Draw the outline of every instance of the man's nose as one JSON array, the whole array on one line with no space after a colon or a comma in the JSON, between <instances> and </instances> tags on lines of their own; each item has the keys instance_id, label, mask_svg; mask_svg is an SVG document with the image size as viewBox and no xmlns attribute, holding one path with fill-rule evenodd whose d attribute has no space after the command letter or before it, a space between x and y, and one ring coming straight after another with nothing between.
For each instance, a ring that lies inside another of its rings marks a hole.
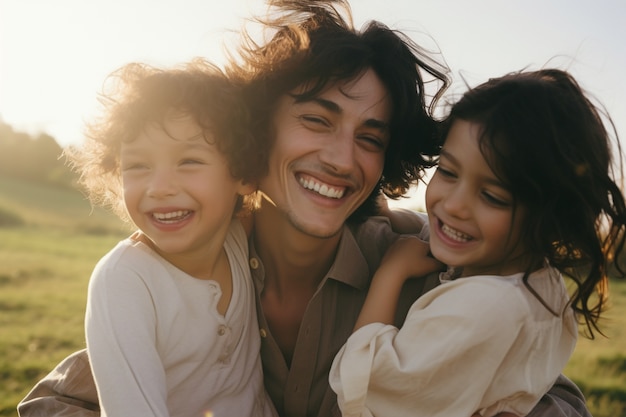
<instances>
[{"instance_id":1,"label":"man's nose","mask_svg":"<svg viewBox=\"0 0 626 417\"><path fill-rule=\"evenodd\" d=\"M320 158L333 172L342 173L348 172L354 167L355 155L355 148L356 144L353 133L347 130L340 130L329 140L320 154Z\"/></svg>"}]
</instances>

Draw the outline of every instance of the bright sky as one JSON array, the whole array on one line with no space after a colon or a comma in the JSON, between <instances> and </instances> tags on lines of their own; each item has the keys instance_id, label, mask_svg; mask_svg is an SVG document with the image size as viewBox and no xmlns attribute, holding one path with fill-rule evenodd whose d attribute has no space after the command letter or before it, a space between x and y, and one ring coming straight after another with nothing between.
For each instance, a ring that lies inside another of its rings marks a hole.
<instances>
[{"instance_id":1,"label":"bright sky","mask_svg":"<svg viewBox=\"0 0 626 417\"><path fill-rule=\"evenodd\" d=\"M226 30L237 30L252 12L265 10L263 0L0 0L0 118L17 129L32 133L47 132L63 146L80 141L82 125L94 112L97 93L106 75L127 62L140 61L158 65L173 65L197 56L204 56L218 63L223 61L222 43L228 36ZM416 41L432 48L435 44L423 34L432 37L453 71L454 83L451 92L464 91L461 75L472 85L500 75L526 67L533 69L551 65L570 70L582 85L605 105L614 121L624 142L626 133L626 0L351 0L356 27L373 18L411 35Z\"/></svg>"}]
</instances>

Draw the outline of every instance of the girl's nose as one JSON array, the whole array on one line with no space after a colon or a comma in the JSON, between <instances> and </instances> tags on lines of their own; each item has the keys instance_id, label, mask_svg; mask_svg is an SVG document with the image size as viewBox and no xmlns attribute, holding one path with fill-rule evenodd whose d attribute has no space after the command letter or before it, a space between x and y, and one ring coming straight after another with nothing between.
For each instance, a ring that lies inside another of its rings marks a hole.
<instances>
[{"instance_id":1,"label":"girl's nose","mask_svg":"<svg viewBox=\"0 0 626 417\"><path fill-rule=\"evenodd\" d=\"M442 206L449 215L459 218L466 218L469 216L471 203L468 193L461 184L459 184L451 189L446 194L442 202Z\"/></svg>"}]
</instances>

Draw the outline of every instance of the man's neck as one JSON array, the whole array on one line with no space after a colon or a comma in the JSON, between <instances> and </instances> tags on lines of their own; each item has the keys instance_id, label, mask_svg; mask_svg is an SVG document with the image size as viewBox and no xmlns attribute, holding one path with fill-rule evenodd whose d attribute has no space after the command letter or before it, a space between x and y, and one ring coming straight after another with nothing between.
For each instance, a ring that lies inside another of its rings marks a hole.
<instances>
[{"instance_id":1,"label":"man's neck","mask_svg":"<svg viewBox=\"0 0 626 417\"><path fill-rule=\"evenodd\" d=\"M320 238L308 235L295 228L282 213L271 209L260 210L255 213L253 238L256 251L264 266L265 274L263 290L260 296L262 309L270 330L284 357L289 368L295 349L300 327L308 305L333 263L342 233L330 238Z\"/></svg>"},{"instance_id":2,"label":"man's neck","mask_svg":"<svg viewBox=\"0 0 626 417\"><path fill-rule=\"evenodd\" d=\"M275 210L269 209L261 209L255 214L254 225L254 241L256 250L265 268L265 287L272 286L280 292L298 291L304 288L316 289L332 265L341 237L341 232L331 238L321 238L308 235L295 228L283 214Z\"/></svg>"}]
</instances>

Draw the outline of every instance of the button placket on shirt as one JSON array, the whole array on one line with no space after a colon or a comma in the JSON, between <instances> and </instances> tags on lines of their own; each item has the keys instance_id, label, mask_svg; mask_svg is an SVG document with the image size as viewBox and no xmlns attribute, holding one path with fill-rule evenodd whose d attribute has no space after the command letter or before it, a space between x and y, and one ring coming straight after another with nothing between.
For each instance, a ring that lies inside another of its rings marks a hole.
<instances>
[{"instance_id":1,"label":"button placket on shirt","mask_svg":"<svg viewBox=\"0 0 626 417\"><path fill-rule=\"evenodd\" d=\"M224 324L218 325L217 332L218 338L228 338L224 342L222 351L219 357L218 356L218 361L223 364L228 364L230 361L232 347L231 338L231 332L229 327Z\"/></svg>"},{"instance_id":2,"label":"button placket on shirt","mask_svg":"<svg viewBox=\"0 0 626 417\"><path fill-rule=\"evenodd\" d=\"M302 400L307 396L313 382L314 370L316 364L316 360L307 360L297 359L295 355L310 358L316 358L318 354L320 335L320 325L313 318L322 318L321 305L321 300L319 296L315 296L310 302L302 324L301 330L304 342L299 342L292 362L292 367L289 373L294 378L288 377L286 387L287 391L292 393L285 400L287 413L295 415L305 415L307 410L300 407L306 407L306 402ZM306 375L309 378L302 378Z\"/></svg>"},{"instance_id":3,"label":"button placket on shirt","mask_svg":"<svg viewBox=\"0 0 626 417\"><path fill-rule=\"evenodd\" d=\"M260 262L256 257L253 257L249 258L249 265L251 269L251 270L255 271L259 268L260 264ZM267 337L267 330L261 327L260 329L259 327L259 333L261 338L264 339Z\"/></svg>"}]
</instances>

